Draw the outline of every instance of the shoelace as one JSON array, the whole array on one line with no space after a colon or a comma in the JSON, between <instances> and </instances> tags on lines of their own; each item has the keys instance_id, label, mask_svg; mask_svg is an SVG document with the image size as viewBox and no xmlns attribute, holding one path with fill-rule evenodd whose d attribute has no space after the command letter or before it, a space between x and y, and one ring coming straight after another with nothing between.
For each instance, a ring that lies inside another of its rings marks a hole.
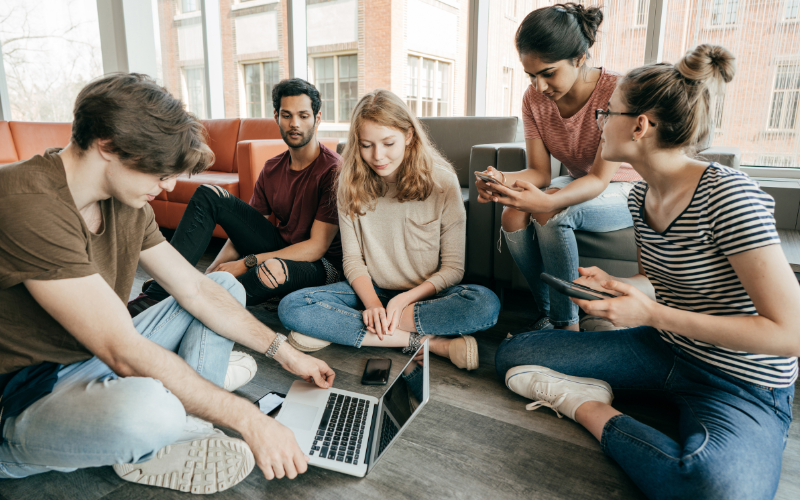
<instances>
[{"instance_id":1,"label":"shoelace","mask_svg":"<svg viewBox=\"0 0 800 500\"><path fill-rule=\"evenodd\" d=\"M526 410L531 411L535 410L541 407L547 407L553 410L557 414L558 418L563 418L563 415L558 411L557 407L563 402L567 395L565 392L556 398L553 402L543 399L530 403L526 405ZM544 395L537 391L537 396L541 397Z\"/></svg>"}]
</instances>

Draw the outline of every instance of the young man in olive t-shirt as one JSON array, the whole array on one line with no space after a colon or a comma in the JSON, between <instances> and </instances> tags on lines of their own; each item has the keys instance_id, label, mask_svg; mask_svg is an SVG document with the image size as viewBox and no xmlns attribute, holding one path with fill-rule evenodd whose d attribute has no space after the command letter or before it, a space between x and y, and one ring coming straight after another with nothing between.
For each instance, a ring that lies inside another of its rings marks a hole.
<instances>
[{"instance_id":1,"label":"young man in olive t-shirt","mask_svg":"<svg viewBox=\"0 0 800 500\"><path fill-rule=\"evenodd\" d=\"M286 370L328 388L335 375L326 364L299 352L244 310L245 293L238 281L225 271L203 276L162 238L148 202L164 190L172 191L177 174L201 172L214 161L199 122L185 111L183 104L144 75L120 74L100 78L83 88L76 101L71 141L64 150L52 149L29 160L0 167L0 415L0 479L24 477L38 473L110 465L126 480L198 493L211 493L239 483L257 463L268 480L305 472L307 461L290 430L260 412L255 405L220 388L225 378L234 341L277 359ZM133 283L137 262L174 296L131 320L124 303ZM227 437L209 422L236 429L244 440Z\"/></svg>"}]
</instances>

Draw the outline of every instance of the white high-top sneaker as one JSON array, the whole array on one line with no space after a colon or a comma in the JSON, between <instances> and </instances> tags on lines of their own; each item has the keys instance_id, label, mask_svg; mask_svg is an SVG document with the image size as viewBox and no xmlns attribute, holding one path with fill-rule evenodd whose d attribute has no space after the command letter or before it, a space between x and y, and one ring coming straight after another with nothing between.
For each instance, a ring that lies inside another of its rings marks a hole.
<instances>
[{"instance_id":1,"label":"white high-top sneaker","mask_svg":"<svg viewBox=\"0 0 800 500\"><path fill-rule=\"evenodd\" d=\"M565 375L545 367L532 365L522 365L510 369L506 374L505 380L507 387L516 393L532 400L526 407L527 410L534 410L542 406L552 408L561 419L563 413L574 421L576 411L580 405L588 401L598 401L610 405L614 397L610 385L601 380Z\"/></svg>"}]
</instances>

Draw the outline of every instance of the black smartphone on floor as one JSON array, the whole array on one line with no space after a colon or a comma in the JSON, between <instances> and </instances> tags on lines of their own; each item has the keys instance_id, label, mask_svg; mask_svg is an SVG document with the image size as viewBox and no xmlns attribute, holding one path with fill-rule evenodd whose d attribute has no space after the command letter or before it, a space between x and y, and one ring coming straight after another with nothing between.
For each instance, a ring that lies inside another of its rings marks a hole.
<instances>
[{"instance_id":1,"label":"black smartphone on floor","mask_svg":"<svg viewBox=\"0 0 800 500\"><path fill-rule=\"evenodd\" d=\"M607 298L614 298L618 296L604 292L598 291L588 287L572 282L562 280L546 273L541 273L540 278L541 280L561 293L568 296L586 300L603 300Z\"/></svg>"},{"instance_id":2,"label":"black smartphone on floor","mask_svg":"<svg viewBox=\"0 0 800 500\"><path fill-rule=\"evenodd\" d=\"M285 394L272 391L270 391L262 397L255 401L255 403L264 414L269 414L275 411L281 407L282 403L286 396Z\"/></svg>"},{"instance_id":3,"label":"black smartphone on floor","mask_svg":"<svg viewBox=\"0 0 800 500\"><path fill-rule=\"evenodd\" d=\"M391 366L391 359L372 358L368 360L361 381L362 385L386 385L388 382Z\"/></svg>"}]
</instances>

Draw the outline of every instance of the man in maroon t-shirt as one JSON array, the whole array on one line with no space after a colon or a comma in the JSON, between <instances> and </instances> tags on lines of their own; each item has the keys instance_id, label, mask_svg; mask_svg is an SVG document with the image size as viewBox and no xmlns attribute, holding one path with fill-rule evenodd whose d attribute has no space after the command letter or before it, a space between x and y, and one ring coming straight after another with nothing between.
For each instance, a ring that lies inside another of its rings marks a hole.
<instances>
[{"instance_id":1,"label":"man in maroon t-shirt","mask_svg":"<svg viewBox=\"0 0 800 500\"><path fill-rule=\"evenodd\" d=\"M256 183L254 193L248 205L218 186L202 185L196 190L170 242L191 264L196 265L209 243L215 226L219 224L230 237L206 272L225 271L235 275L245 288L248 306L301 289L338 282L342 279L342 253L334 186L340 156L317 141L315 135L321 119L319 92L312 84L300 79L282 80L273 88L272 97L281 136L289 147L287 151L267 161ZM132 317L170 295L159 284L151 280L143 286L143 293L127 305ZM269 222L266 217L275 214L277 226Z\"/></svg>"}]
</instances>

